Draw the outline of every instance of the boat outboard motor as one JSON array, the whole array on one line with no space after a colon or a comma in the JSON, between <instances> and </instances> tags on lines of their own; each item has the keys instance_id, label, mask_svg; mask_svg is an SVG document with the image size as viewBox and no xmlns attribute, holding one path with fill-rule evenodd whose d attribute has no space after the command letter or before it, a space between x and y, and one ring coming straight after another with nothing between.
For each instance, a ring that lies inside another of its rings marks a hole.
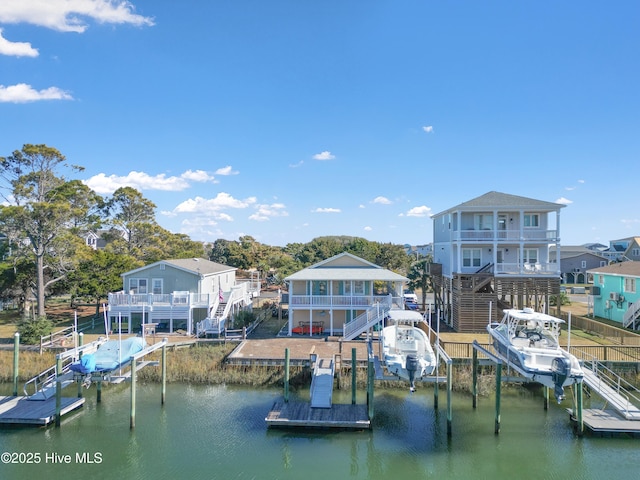
<instances>
[{"instance_id":1,"label":"boat outboard motor","mask_svg":"<svg viewBox=\"0 0 640 480\"><path fill-rule=\"evenodd\" d=\"M555 385L554 392L556 399L559 404L565 397L564 392L563 385L565 381L570 375L571 366L569 362L565 359L560 357L555 357L552 362L552 379Z\"/></svg>"},{"instance_id":2,"label":"boat outboard motor","mask_svg":"<svg viewBox=\"0 0 640 480\"><path fill-rule=\"evenodd\" d=\"M418 369L419 364L417 356L412 354L408 354L406 358L406 369L408 373L410 384L410 391L413 392L415 391L415 376Z\"/></svg>"}]
</instances>

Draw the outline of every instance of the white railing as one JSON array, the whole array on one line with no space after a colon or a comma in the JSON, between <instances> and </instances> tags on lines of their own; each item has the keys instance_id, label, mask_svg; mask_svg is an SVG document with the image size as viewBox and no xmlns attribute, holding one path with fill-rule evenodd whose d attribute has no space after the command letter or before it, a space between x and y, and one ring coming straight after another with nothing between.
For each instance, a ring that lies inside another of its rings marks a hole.
<instances>
[{"instance_id":1,"label":"white railing","mask_svg":"<svg viewBox=\"0 0 640 480\"><path fill-rule=\"evenodd\" d=\"M533 241L552 242L558 241L558 230L539 230L535 229L513 230L472 230L461 230L452 232L452 237L454 241L483 242L490 242L494 241L505 242Z\"/></svg>"},{"instance_id":2,"label":"white railing","mask_svg":"<svg viewBox=\"0 0 640 480\"><path fill-rule=\"evenodd\" d=\"M388 295L380 296L350 296L328 295L293 295L289 294L289 306L302 307L306 306L311 307L368 307L382 302L387 303L390 297ZM398 297L393 300L402 305L402 300Z\"/></svg>"},{"instance_id":3,"label":"white railing","mask_svg":"<svg viewBox=\"0 0 640 480\"><path fill-rule=\"evenodd\" d=\"M387 301L370 306L366 311L350 322L346 323L343 330L343 340L351 340L362 333L365 330L374 324L382 320L391 308L391 304L387 299Z\"/></svg>"},{"instance_id":4,"label":"white railing","mask_svg":"<svg viewBox=\"0 0 640 480\"><path fill-rule=\"evenodd\" d=\"M137 294L109 293L108 298L109 307L132 306L180 306L189 307L210 305L218 295L216 294L175 293L169 294Z\"/></svg>"},{"instance_id":5,"label":"white railing","mask_svg":"<svg viewBox=\"0 0 640 480\"><path fill-rule=\"evenodd\" d=\"M557 263L538 263L534 264L526 263L498 263L494 265L494 270L495 274L508 274L531 275L559 275Z\"/></svg>"},{"instance_id":6,"label":"white railing","mask_svg":"<svg viewBox=\"0 0 640 480\"><path fill-rule=\"evenodd\" d=\"M640 299L630 305L623 315L623 319L622 323L625 328L628 328L633 323L635 328L635 322L640 320ZM638 324L640 325L640 321Z\"/></svg>"}]
</instances>

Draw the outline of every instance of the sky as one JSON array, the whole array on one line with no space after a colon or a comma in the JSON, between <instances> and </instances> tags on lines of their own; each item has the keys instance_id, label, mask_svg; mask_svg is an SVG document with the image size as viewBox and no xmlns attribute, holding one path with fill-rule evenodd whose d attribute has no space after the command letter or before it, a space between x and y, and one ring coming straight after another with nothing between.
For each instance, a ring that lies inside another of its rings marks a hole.
<instances>
[{"instance_id":1,"label":"sky","mask_svg":"<svg viewBox=\"0 0 640 480\"><path fill-rule=\"evenodd\" d=\"M432 215L493 190L566 205L561 214L561 244L578 245L640 235L639 157L640 151L640 2L471 0L207 0L1 0L0 5L0 156L7 156L25 144L45 144L59 150L70 164L86 167L81 173L67 173L106 197L122 186L132 186L157 205L156 220L165 228L200 241L235 240L246 234L267 245L283 246L327 235L348 235L386 243L422 245L433 241Z\"/></svg>"}]
</instances>

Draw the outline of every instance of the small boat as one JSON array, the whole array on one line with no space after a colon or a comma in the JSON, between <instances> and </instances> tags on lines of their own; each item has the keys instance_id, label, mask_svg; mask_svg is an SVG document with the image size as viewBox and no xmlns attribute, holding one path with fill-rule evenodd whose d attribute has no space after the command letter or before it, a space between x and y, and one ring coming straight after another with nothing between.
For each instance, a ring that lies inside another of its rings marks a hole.
<instances>
[{"instance_id":1,"label":"small boat","mask_svg":"<svg viewBox=\"0 0 640 480\"><path fill-rule=\"evenodd\" d=\"M490 323L487 328L495 349L502 358L517 369L521 374L535 382L540 383L554 390L554 395L559 404L565 397L563 388L583 381L583 371L576 357L560 347L558 340L564 320L542 313L536 312L528 307L522 310L516 309L505 309L502 321Z\"/></svg>"},{"instance_id":2,"label":"small boat","mask_svg":"<svg viewBox=\"0 0 640 480\"><path fill-rule=\"evenodd\" d=\"M384 360L387 370L392 374L396 375L410 383L410 391L415 392L415 381L431 374L436 367L437 360L426 332L415 325L423 321L422 315L415 311L409 310L393 309L388 312L387 326L383 328L382 335Z\"/></svg>"},{"instance_id":3,"label":"small boat","mask_svg":"<svg viewBox=\"0 0 640 480\"><path fill-rule=\"evenodd\" d=\"M101 345L95 353L83 355L81 359L70 366L71 370L78 373L89 374L96 372L102 373L112 371L125 366L130 362L131 356L143 350L147 345L144 339L140 337L132 337L122 340L111 340Z\"/></svg>"}]
</instances>

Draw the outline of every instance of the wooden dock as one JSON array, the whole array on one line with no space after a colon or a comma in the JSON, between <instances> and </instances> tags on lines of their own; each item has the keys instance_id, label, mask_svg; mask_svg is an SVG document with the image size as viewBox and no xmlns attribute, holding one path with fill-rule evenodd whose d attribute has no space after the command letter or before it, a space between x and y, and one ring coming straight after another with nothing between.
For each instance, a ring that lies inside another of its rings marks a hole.
<instances>
[{"instance_id":1,"label":"wooden dock","mask_svg":"<svg viewBox=\"0 0 640 480\"><path fill-rule=\"evenodd\" d=\"M305 402L284 402L284 400L277 400L265 419L268 427L296 427L319 428L364 429L371 429L371 423L368 417L367 405L361 404L332 404L330 408L312 408L310 404Z\"/></svg>"},{"instance_id":2,"label":"wooden dock","mask_svg":"<svg viewBox=\"0 0 640 480\"><path fill-rule=\"evenodd\" d=\"M626 434L636 437L640 437L640 421L636 420L628 420L624 418L615 410L583 409L583 423L591 432L597 435ZM568 409L572 421L576 423L576 419L573 415L573 411Z\"/></svg>"},{"instance_id":3,"label":"wooden dock","mask_svg":"<svg viewBox=\"0 0 640 480\"><path fill-rule=\"evenodd\" d=\"M51 397L46 400L30 400L25 396L4 396L0 398L0 424L45 426L55 421L56 407L56 400L55 396ZM83 406L85 398L73 398L63 397L61 400L61 415L63 416L68 413Z\"/></svg>"}]
</instances>

